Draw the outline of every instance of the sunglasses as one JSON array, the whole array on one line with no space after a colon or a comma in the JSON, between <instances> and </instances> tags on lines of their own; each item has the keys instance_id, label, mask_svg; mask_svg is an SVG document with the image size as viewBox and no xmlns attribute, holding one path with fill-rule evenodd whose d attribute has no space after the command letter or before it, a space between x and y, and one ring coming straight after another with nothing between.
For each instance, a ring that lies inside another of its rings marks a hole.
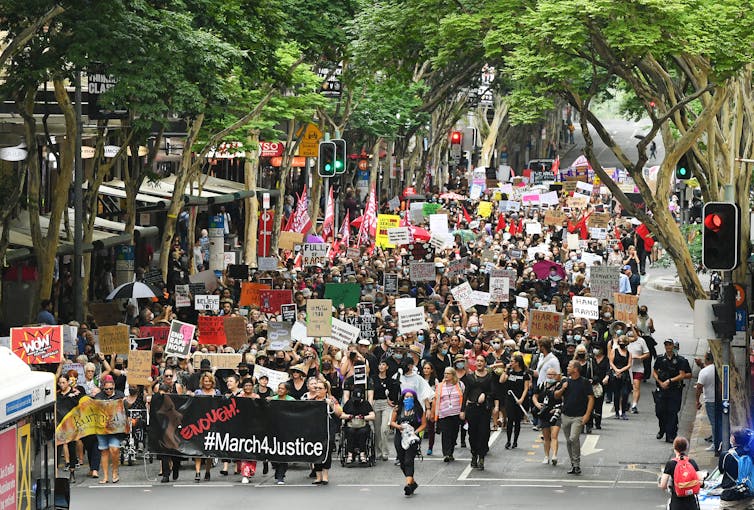
<instances>
[{"instance_id":1,"label":"sunglasses","mask_svg":"<svg viewBox=\"0 0 754 510\"><path fill-rule=\"evenodd\" d=\"M111 388L107 387L109 388L104 388L104 391L114 391L114 388Z\"/></svg>"}]
</instances>

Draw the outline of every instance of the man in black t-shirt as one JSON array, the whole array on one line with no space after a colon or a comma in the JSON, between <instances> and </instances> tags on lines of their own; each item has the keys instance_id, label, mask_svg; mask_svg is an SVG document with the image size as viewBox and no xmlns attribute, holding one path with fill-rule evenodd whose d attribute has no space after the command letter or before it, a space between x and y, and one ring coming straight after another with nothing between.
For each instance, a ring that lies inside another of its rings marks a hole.
<instances>
[{"instance_id":1,"label":"man in black t-shirt","mask_svg":"<svg viewBox=\"0 0 754 510\"><path fill-rule=\"evenodd\" d=\"M595 401L591 385L587 379L581 377L579 363L575 359L568 364L567 371L568 377L554 393L556 398L562 398L563 402L562 417L562 429L565 434L568 452L572 466L568 473L576 475L581 474L580 463L580 435L584 426L588 421L593 409Z\"/></svg>"}]
</instances>

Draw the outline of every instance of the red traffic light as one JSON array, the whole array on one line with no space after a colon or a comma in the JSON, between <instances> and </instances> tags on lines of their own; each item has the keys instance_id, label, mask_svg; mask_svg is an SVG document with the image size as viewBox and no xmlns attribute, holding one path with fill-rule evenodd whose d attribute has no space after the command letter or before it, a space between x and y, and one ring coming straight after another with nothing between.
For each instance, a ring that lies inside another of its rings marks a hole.
<instances>
[{"instance_id":1,"label":"red traffic light","mask_svg":"<svg viewBox=\"0 0 754 510\"><path fill-rule=\"evenodd\" d=\"M462 137L462 133L459 131L452 131L451 134L450 140L453 145L457 144L461 144Z\"/></svg>"},{"instance_id":2,"label":"red traffic light","mask_svg":"<svg viewBox=\"0 0 754 510\"><path fill-rule=\"evenodd\" d=\"M716 233L719 232L723 225L723 219L719 214L711 213L706 215L704 222L705 228L706 228Z\"/></svg>"}]
</instances>

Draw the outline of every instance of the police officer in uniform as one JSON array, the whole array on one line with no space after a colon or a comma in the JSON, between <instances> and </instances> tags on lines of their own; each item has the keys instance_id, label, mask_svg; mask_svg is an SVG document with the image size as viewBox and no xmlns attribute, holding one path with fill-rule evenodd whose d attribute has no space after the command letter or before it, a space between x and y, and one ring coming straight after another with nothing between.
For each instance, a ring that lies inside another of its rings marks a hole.
<instances>
[{"instance_id":1,"label":"police officer in uniform","mask_svg":"<svg viewBox=\"0 0 754 510\"><path fill-rule=\"evenodd\" d=\"M665 354L656 358L652 375L657 383L657 390L654 394L656 415L659 423L659 431L656 437L661 440L665 436L665 441L671 444L677 435L678 425L678 413L681 406L683 381L686 376L687 364L675 351L673 339L666 339L664 342Z\"/></svg>"}]
</instances>

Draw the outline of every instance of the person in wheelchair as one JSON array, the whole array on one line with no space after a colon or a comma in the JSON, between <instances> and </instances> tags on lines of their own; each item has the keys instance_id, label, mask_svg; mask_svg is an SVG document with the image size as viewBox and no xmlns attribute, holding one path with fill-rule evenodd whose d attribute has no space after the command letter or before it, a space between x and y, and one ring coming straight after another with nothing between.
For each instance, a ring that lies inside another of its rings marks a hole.
<instances>
[{"instance_id":1,"label":"person in wheelchair","mask_svg":"<svg viewBox=\"0 0 754 510\"><path fill-rule=\"evenodd\" d=\"M359 463L364 464L368 463L367 441L371 432L369 422L375 420L375 414L371 404L365 398L364 390L360 388L356 388L351 395L351 397L345 404L343 408L343 419L345 423L343 431L346 445L347 463L353 463L355 455L358 453L358 457Z\"/></svg>"}]
</instances>

